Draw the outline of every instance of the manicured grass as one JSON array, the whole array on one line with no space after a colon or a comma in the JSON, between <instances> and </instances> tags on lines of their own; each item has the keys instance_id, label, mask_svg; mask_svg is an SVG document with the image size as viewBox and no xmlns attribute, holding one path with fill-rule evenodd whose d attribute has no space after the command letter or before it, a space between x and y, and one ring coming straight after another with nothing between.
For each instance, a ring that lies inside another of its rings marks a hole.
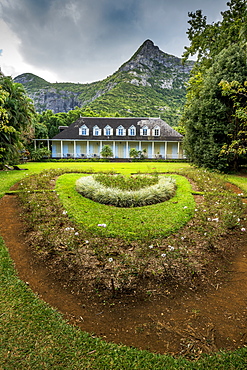
<instances>
[{"instance_id":1,"label":"manicured grass","mask_svg":"<svg viewBox=\"0 0 247 370\"><path fill-rule=\"evenodd\" d=\"M119 345L105 343L100 339L94 338L67 324L58 313L43 302L17 277L11 260L2 240L0 238L0 368L4 370L28 369L32 370L55 369L66 369L129 370L140 370L144 369L163 370L167 369L172 370L202 370L211 369L216 370L245 370L247 362L247 353L246 347L230 353L220 353L210 356L204 356L196 362L191 362L181 358L175 359L171 356L153 354ZM134 164L119 164L96 163L91 166L96 171L110 169L124 173L141 172L150 172L154 164ZM63 168L72 167L88 169L91 164L44 163L30 163L22 166L28 168L28 173L34 173L49 168ZM26 171L0 172L0 194L6 192L9 187L26 175ZM157 171L164 172L170 171L174 172L189 166L184 164L165 164L159 163L155 166ZM245 188L245 180L242 188Z\"/></svg>"},{"instance_id":2,"label":"manicured grass","mask_svg":"<svg viewBox=\"0 0 247 370\"><path fill-rule=\"evenodd\" d=\"M228 181L234 184L240 188L243 192L246 197L247 195L247 177L243 177L235 175L227 175L226 177L227 181Z\"/></svg>"},{"instance_id":3,"label":"manicured grass","mask_svg":"<svg viewBox=\"0 0 247 370\"><path fill-rule=\"evenodd\" d=\"M177 188L176 195L168 201L161 203L143 207L127 208L121 208L100 204L81 196L75 189L76 180L83 176L80 174L66 174L58 177L56 188L62 202L70 217L74 219L77 223L94 235L98 235L108 237L119 237L129 239L135 239L150 238L166 236L174 232L187 223L194 213L195 205L191 190L190 183L184 177L177 175L171 175L176 180ZM105 224L106 228L98 227L97 224Z\"/></svg>"}]
</instances>

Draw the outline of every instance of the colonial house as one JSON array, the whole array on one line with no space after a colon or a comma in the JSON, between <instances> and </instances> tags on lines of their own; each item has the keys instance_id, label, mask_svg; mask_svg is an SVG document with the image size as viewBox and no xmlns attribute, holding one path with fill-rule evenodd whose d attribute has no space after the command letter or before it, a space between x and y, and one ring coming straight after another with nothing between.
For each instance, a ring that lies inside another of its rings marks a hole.
<instances>
[{"instance_id":1,"label":"colonial house","mask_svg":"<svg viewBox=\"0 0 247 370\"><path fill-rule=\"evenodd\" d=\"M183 136L176 131L160 118L125 118L113 117L109 118L101 117L81 117L69 126L60 127L60 132L51 139L48 140L48 147L51 149L53 158L86 158L99 157L102 149L104 145L109 145L113 153L113 158L129 158L129 153L132 148L142 152L149 159L155 158L172 159L183 158L183 152L181 143Z\"/></svg>"}]
</instances>

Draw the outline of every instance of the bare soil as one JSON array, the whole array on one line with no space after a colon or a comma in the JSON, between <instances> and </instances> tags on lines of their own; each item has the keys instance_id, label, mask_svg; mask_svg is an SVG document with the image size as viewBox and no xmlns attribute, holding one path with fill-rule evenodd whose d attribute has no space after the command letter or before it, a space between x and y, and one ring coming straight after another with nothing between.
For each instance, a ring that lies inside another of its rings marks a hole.
<instances>
[{"instance_id":1,"label":"bare soil","mask_svg":"<svg viewBox=\"0 0 247 370\"><path fill-rule=\"evenodd\" d=\"M77 294L73 287L68 287L49 267L35 257L30 247L25 241L22 221L20 217L20 209L17 197L13 195L5 195L0 201L0 233L4 239L19 277L42 299L61 312L70 323L109 342L119 343L163 354L182 355L192 358L197 358L202 353L210 353L220 350L231 350L247 345L247 245L246 232L237 231L231 232L224 242L231 244L231 248L234 252L230 261L223 261L226 268L223 274L217 270L214 271L215 276L222 274L217 284L213 283L209 288L202 287L195 290L178 287L174 289L167 289L162 295L143 298L131 295L104 300L98 294ZM236 187L232 186L233 191L240 191Z\"/></svg>"}]
</instances>

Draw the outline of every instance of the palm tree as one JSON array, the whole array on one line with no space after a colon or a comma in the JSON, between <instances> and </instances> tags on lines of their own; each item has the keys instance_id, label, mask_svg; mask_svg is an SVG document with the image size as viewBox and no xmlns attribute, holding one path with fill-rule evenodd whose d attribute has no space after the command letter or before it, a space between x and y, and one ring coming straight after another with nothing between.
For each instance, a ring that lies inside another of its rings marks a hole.
<instances>
[{"instance_id":1,"label":"palm tree","mask_svg":"<svg viewBox=\"0 0 247 370\"><path fill-rule=\"evenodd\" d=\"M11 77L6 77L0 74L0 152L0 156L1 162L8 162L16 156L17 156L21 148L28 143L29 140L33 137L34 129L33 129L36 116L35 109L32 100L28 98L24 89L21 84L14 83Z\"/></svg>"}]
</instances>

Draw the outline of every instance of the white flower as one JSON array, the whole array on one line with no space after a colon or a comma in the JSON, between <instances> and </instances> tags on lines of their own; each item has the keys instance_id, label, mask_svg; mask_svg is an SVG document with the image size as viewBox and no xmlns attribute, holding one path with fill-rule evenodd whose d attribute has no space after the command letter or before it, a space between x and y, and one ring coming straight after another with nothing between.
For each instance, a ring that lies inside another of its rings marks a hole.
<instances>
[{"instance_id":1,"label":"white flower","mask_svg":"<svg viewBox=\"0 0 247 370\"><path fill-rule=\"evenodd\" d=\"M186 239L182 236L181 239L182 240Z\"/></svg>"},{"instance_id":2,"label":"white flower","mask_svg":"<svg viewBox=\"0 0 247 370\"><path fill-rule=\"evenodd\" d=\"M199 211L197 210L199 209L195 209L195 212Z\"/></svg>"},{"instance_id":3,"label":"white flower","mask_svg":"<svg viewBox=\"0 0 247 370\"><path fill-rule=\"evenodd\" d=\"M78 236L80 234L77 232L75 232L75 236Z\"/></svg>"},{"instance_id":4,"label":"white flower","mask_svg":"<svg viewBox=\"0 0 247 370\"><path fill-rule=\"evenodd\" d=\"M164 252L162 255L161 253L161 257L164 257L162 258L166 257L166 255Z\"/></svg>"},{"instance_id":5,"label":"white flower","mask_svg":"<svg viewBox=\"0 0 247 370\"><path fill-rule=\"evenodd\" d=\"M100 227L104 227L105 229L106 225L107 224L99 224L96 226Z\"/></svg>"},{"instance_id":6,"label":"white flower","mask_svg":"<svg viewBox=\"0 0 247 370\"><path fill-rule=\"evenodd\" d=\"M168 248L171 252L172 251L175 249L173 246L169 245Z\"/></svg>"},{"instance_id":7,"label":"white flower","mask_svg":"<svg viewBox=\"0 0 247 370\"><path fill-rule=\"evenodd\" d=\"M152 249L153 247L153 245L150 245L149 248Z\"/></svg>"},{"instance_id":8,"label":"white flower","mask_svg":"<svg viewBox=\"0 0 247 370\"><path fill-rule=\"evenodd\" d=\"M75 229L71 227L67 227L66 226L65 231L73 231Z\"/></svg>"},{"instance_id":9,"label":"white flower","mask_svg":"<svg viewBox=\"0 0 247 370\"><path fill-rule=\"evenodd\" d=\"M84 242L87 244L90 242L87 240Z\"/></svg>"},{"instance_id":10,"label":"white flower","mask_svg":"<svg viewBox=\"0 0 247 370\"><path fill-rule=\"evenodd\" d=\"M240 222L240 218L238 218L237 221Z\"/></svg>"},{"instance_id":11,"label":"white flower","mask_svg":"<svg viewBox=\"0 0 247 370\"><path fill-rule=\"evenodd\" d=\"M63 215L66 215L67 213L67 211L63 211Z\"/></svg>"},{"instance_id":12,"label":"white flower","mask_svg":"<svg viewBox=\"0 0 247 370\"><path fill-rule=\"evenodd\" d=\"M241 227L241 231L244 232L247 230L243 227L242 229Z\"/></svg>"},{"instance_id":13,"label":"white flower","mask_svg":"<svg viewBox=\"0 0 247 370\"><path fill-rule=\"evenodd\" d=\"M185 206L182 208L186 209L189 207Z\"/></svg>"},{"instance_id":14,"label":"white flower","mask_svg":"<svg viewBox=\"0 0 247 370\"><path fill-rule=\"evenodd\" d=\"M108 260L109 262L113 262L113 258L109 258Z\"/></svg>"},{"instance_id":15,"label":"white flower","mask_svg":"<svg viewBox=\"0 0 247 370\"><path fill-rule=\"evenodd\" d=\"M219 218L215 218L211 220L214 221L218 222L219 220Z\"/></svg>"},{"instance_id":16,"label":"white flower","mask_svg":"<svg viewBox=\"0 0 247 370\"><path fill-rule=\"evenodd\" d=\"M207 218L208 221L211 221L211 218Z\"/></svg>"}]
</instances>

